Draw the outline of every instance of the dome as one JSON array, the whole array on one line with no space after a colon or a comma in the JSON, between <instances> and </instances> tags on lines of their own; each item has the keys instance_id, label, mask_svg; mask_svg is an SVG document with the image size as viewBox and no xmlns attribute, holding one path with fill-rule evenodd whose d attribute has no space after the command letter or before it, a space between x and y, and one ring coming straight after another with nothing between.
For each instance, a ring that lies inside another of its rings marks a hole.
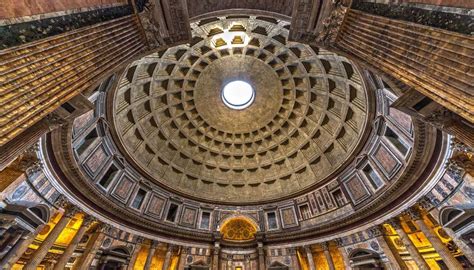
<instances>
[{"instance_id":1,"label":"dome","mask_svg":"<svg viewBox=\"0 0 474 270\"><path fill-rule=\"evenodd\" d=\"M204 198L210 202L246 204L284 198L324 183L347 163L361 140L368 119L367 94L357 67L345 58L321 49L288 40L288 21L272 20L251 16L247 18L218 18L209 22L204 20L192 24L193 43L174 47L144 57L134 62L122 76L114 96L112 116L118 142L132 162L151 180L171 190L188 196ZM247 82L252 90L243 104L249 106L239 110L229 107L222 95L226 85L236 81Z\"/></svg>"}]
</instances>

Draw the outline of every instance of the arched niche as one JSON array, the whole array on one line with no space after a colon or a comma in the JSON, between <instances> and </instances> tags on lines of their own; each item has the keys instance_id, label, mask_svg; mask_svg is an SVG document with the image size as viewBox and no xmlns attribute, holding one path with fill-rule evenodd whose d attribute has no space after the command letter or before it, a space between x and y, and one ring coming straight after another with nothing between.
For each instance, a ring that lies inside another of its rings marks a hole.
<instances>
[{"instance_id":1,"label":"arched niche","mask_svg":"<svg viewBox=\"0 0 474 270\"><path fill-rule=\"evenodd\" d=\"M224 241L243 242L251 241L255 240L257 232L258 232L259 228L258 224L250 218L246 216L242 215L233 216L226 219L222 221L218 227L218 231L220 232L221 236Z\"/></svg>"}]
</instances>

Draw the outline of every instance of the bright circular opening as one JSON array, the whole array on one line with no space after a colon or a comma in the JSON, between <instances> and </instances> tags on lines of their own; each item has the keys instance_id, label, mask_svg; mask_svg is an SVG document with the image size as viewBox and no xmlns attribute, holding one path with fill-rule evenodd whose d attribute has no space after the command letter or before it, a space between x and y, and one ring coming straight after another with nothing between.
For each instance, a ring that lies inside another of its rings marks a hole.
<instances>
[{"instance_id":1,"label":"bright circular opening","mask_svg":"<svg viewBox=\"0 0 474 270\"><path fill-rule=\"evenodd\" d=\"M226 84L223 89L221 96L223 101L225 105L232 109L241 110L246 108L250 106L254 100L255 96L254 90L250 84L244 81L236 80L237 81L232 81Z\"/></svg>"}]
</instances>

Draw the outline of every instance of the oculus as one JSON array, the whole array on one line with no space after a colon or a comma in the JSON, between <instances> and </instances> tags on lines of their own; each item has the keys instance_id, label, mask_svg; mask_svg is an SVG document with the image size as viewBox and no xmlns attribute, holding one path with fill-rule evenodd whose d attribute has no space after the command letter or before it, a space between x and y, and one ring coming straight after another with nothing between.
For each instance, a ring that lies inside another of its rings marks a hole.
<instances>
[{"instance_id":1,"label":"oculus","mask_svg":"<svg viewBox=\"0 0 474 270\"><path fill-rule=\"evenodd\" d=\"M221 95L222 100L226 106L232 109L239 110L245 109L250 106L253 102L255 98L255 92L252 86L248 83L244 81L239 80L235 80L226 84L222 90Z\"/></svg>"}]
</instances>

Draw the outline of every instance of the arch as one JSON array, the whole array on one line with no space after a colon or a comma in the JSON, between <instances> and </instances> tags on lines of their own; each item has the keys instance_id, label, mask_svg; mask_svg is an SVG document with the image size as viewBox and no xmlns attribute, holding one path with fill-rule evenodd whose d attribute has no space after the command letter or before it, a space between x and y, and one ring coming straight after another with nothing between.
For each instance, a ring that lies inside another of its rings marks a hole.
<instances>
[{"instance_id":1,"label":"arch","mask_svg":"<svg viewBox=\"0 0 474 270\"><path fill-rule=\"evenodd\" d=\"M278 261L275 261L273 262L269 265L268 270L287 270L290 268L287 265L282 263Z\"/></svg>"},{"instance_id":2,"label":"arch","mask_svg":"<svg viewBox=\"0 0 474 270\"><path fill-rule=\"evenodd\" d=\"M246 220L251 223L255 228L256 226L257 231L260 231L260 227L258 223L251 217L246 215L240 214L234 214L236 215L231 215L222 219L221 220L219 223L217 227L217 231L221 231L222 227L230 221L230 220L238 218L242 218Z\"/></svg>"},{"instance_id":3,"label":"arch","mask_svg":"<svg viewBox=\"0 0 474 270\"><path fill-rule=\"evenodd\" d=\"M439 216L439 220L440 222L443 227L445 226L464 213L464 210L460 209L456 207L451 206L447 206L440 210Z\"/></svg>"},{"instance_id":4,"label":"arch","mask_svg":"<svg viewBox=\"0 0 474 270\"><path fill-rule=\"evenodd\" d=\"M349 257L350 259L357 258L363 256L372 256L379 257L379 254L374 251L366 249L361 248L357 248L353 250L349 253Z\"/></svg>"},{"instance_id":5,"label":"arch","mask_svg":"<svg viewBox=\"0 0 474 270\"><path fill-rule=\"evenodd\" d=\"M41 204L36 205L36 206L28 208L28 210L37 216L46 223L48 223L50 219L50 210L46 205L42 204Z\"/></svg>"},{"instance_id":6,"label":"arch","mask_svg":"<svg viewBox=\"0 0 474 270\"><path fill-rule=\"evenodd\" d=\"M371 250L360 248L356 248L349 253L349 259L351 262L351 267L354 269L384 269L380 267L382 264L380 260L380 255L376 252Z\"/></svg>"},{"instance_id":7,"label":"arch","mask_svg":"<svg viewBox=\"0 0 474 270\"><path fill-rule=\"evenodd\" d=\"M250 218L241 214L240 216L236 216L228 218L221 222L217 230L221 233L223 239L229 241L251 241L255 239L256 234L258 230L258 225Z\"/></svg>"},{"instance_id":8,"label":"arch","mask_svg":"<svg viewBox=\"0 0 474 270\"><path fill-rule=\"evenodd\" d=\"M131 253L128 247L124 246L117 246L109 248L110 253L117 254L122 254L128 256L130 256Z\"/></svg>"}]
</instances>

